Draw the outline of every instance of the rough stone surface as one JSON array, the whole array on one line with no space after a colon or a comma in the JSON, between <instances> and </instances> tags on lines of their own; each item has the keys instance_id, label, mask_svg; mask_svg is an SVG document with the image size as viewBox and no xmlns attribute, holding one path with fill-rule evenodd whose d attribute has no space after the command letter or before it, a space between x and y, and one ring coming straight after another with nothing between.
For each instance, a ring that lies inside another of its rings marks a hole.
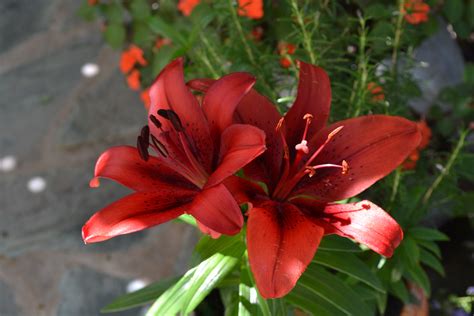
<instances>
[{"instance_id":1,"label":"rough stone surface","mask_svg":"<svg viewBox=\"0 0 474 316\"><path fill-rule=\"evenodd\" d=\"M99 315L99 309L117 296L125 293L128 282L138 279L150 282L184 272L196 238L193 228L181 223L170 223L142 232L116 238L103 243L84 246L81 237L81 226L96 211L126 194L128 190L110 181L102 181L101 188L89 189L88 183L92 175L95 161L101 152L112 145L133 144L136 136L145 121L145 112L137 94L127 89L123 75L118 70L119 55L104 44L97 24L83 22L75 14L81 0L1 0L0 8L0 158L13 155L17 163L14 170L0 173L0 316L12 316ZM98 64L100 71L97 76L90 78L82 77L81 66L90 62ZM47 185L43 191L34 194L28 188L28 181L35 177L42 177ZM139 309L120 315L139 315Z\"/></svg>"}]
</instances>

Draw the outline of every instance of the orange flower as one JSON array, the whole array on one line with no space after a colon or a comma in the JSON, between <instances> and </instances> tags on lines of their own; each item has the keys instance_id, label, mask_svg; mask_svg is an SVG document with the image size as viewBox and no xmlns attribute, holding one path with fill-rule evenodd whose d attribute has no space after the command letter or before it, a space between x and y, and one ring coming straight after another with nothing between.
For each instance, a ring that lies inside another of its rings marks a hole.
<instances>
[{"instance_id":1,"label":"orange flower","mask_svg":"<svg viewBox=\"0 0 474 316\"><path fill-rule=\"evenodd\" d=\"M405 170L411 170L415 169L417 161L419 160L421 150L426 148L428 145L430 141L432 136L432 132L425 120L422 120L416 124L422 136L421 141L417 148L411 153L402 165L402 169Z\"/></svg>"},{"instance_id":2,"label":"orange flower","mask_svg":"<svg viewBox=\"0 0 474 316\"><path fill-rule=\"evenodd\" d=\"M183 15L188 16L191 14L194 9L200 2L200 0L179 0L178 7L179 10Z\"/></svg>"},{"instance_id":3,"label":"orange flower","mask_svg":"<svg viewBox=\"0 0 474 316\"><path fill-rule=\"evenodd\" d=\"M430 10L430 6L422 1L424 0L408 0L404 5L404 7L401 13L403 14L406 21L411 24L417 24L422 23L428 21L428 14Z\"/></svg>"},{"instance_id":4,"label":"orange flower","mask_svg":"<svg viewBox=\"0 0 474 316\"><path fill-rule=\"evenodd\" d=\"M140 97L142 101L143 102L146 109L148 112L151 102L151 100L149 94L149 87L141 92Z\"/></svg>"},{"instance_id":5,"label":"orange flower","mask_svg":"<svg viewBox=\"0 0 474 316\"><path fill-rule=\"evenodd\" d=\"M263 0L238 0L239 6L238 14L242 16L246 16L252 19L258 19L262 18L264 14L263 9Z\"/></svg>"},{"instance_id":6,"label":"orange flower","mask_svg":"<svg viewBox=\"0 0 474 316\"><path fill-rule=\"evenodd\" d=\"M97 4L98 2L98 0L88 0L88 5L93 6Z\"/></svg>"},{"instance_id":7,"label":"orange flower","mask_svg":"<svg viewBox=\"0 0 474 316\"><path fill-rule=\"evenodd\" d=\"M147 65L147 61L144 59L143 54L143 50L137 46L133 45L131 45L128 50L124 51L121 56L120 63L120 68L122 72L126 74L127 73L131 71L137 63L143 66Z\"/></svg>"},{"instance_id":8,"label":"orange flower","mask_svg":"<svg viewBox=\"0 0 474 316\"><path fill-rule=\"evenodd\" d=\"M131 90L139 90L140 88L140 72L137 70L133 70L127 77L127 83Z\"/></svg>"},{"instance_id":9,"label":"orange flower","mask_svg":"<svg viewBox=\"0 0 474 316\"><path fill-rule=\"evenodd\" d=\"M283 57L281 58L280 59L280 65L284 68L289 68L291 65L291 60L287 57L286 56L294 54L296 50L296 46L293 44L284 42L280 42L277 49L279 54Z\"/></svg>"},{"instance_id":10,"label":"orange flower","mask_svg":"<svg viewBox=\"0 0 474 316\"><path fill-rule=\"evenodd\" d=\"M381 86L374 82L369 82L367 86L368 91L372 94L372 96L371 100L374 102L379 102L385 100L385 96L383 90L383 89Z\"/></svg>"}]
</instances>

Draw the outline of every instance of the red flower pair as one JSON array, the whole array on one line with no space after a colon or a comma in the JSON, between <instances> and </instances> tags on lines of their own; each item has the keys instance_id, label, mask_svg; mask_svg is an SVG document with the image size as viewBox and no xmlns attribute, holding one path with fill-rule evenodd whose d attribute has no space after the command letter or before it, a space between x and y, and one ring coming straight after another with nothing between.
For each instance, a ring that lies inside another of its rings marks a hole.
<instances>
[{"instance_id":1,"label":"red flower pair","mask_svg":"<svg viewBox=\"0 0 474 316\"><path fill-rule=\"evenodd\" d=\"M376 115L345 120L326 126L330 108L331 94L329 78L321 68L300 62L300 78L296 102L282 119L272 103L251 88L255 79L244 73L231 74L216 81L206 79L190 81L188 85L195 90L205 92L201 106L184 84L180 59L165 68L151 88L151 101L149 129L145 127L138 139L138 151L130 147L112 148L102 155L96 166L96 177L111 178L137 191L96 213L84 226L83 237L86 242L95 242L156 225L187 212L195 217L201 225L201 230L212 235L237 233L244 222L234 196L240 203L249 202L247 241L250 265L260 292L264 298L282 297L289 292L312 259L324 234L336 234L354 239L385 256L391 256L403 237L402 229L387 213L369 201L345 204L333 203L358 194L392 171L419 145L420 135L416 124L400 117ZM248 181L231 175L243 167ZM159 157L150 157L147 151L150 147L156 151ZM261 155L264 148L265 131L267 151ZM256 182L265 183L265 190Z\"/></svg>"}]
</instances>

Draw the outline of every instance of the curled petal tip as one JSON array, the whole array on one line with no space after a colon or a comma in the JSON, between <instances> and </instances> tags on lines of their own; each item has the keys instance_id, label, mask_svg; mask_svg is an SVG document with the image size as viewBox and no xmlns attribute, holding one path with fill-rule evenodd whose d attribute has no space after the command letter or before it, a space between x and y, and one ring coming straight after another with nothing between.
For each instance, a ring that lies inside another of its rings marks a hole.
<instances>
[{"instance_id":1,"label":"curled petal tip","mask_svg":"<svg viewBox=\"0 0 474 316\"><path fill-rule=\"evenodd\" d=\"M90 180L89 185L92 188L96 188L100 186L100 182L99 177L94 177Z\"/></svg>"}]
</instances>

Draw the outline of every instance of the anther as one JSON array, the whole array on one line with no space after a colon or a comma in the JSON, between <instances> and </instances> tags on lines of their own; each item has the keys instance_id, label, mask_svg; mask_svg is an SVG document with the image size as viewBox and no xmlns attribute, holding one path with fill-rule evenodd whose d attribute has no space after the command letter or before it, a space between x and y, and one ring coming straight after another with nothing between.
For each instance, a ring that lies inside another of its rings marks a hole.
<instances>
[{"instance_id":1,"label":"anther","mask_svg":"<svg viewBox=\"0 0 474 316\"><path fill-rule=\"evenodd\" d=\"M151 135L151 139L155 148L159 151L162 156L166 158L168 156L168 152L165 147L163 143L161 143L152 133Z\"/></svg>"},{"instance_id":2,"label":"anther","mask_svg":"<svg viewBox=\"0 0 474 316\"><path fill-rule=\"evenodd\" d=\"M173 110L169 110L161 109L159 110L158 110L157 114L170 121L176 131L180 132L184 131L184 129L178 115Z\"/></svg>"},{"instance_id":3,"label":"anther","mask_svg":"<svg viewBox=\"0 0 474 316\"><path fill-rule=\"evenodd\" d=\"M157 128L161 129L162 125L162 123L155 117L157 116L151 115L149 117L152 122Z\"/></svg>"},{"instance_id":4,"label":"anther","mask_svg":"<svg viewBox=\"0 0 474 316\"><path fill-rule=\"evenodd\" d=\"M142 137L143 136L138 136L137 139L137 149L140 156L144 161L148 161L149 157L148 148L148 141L146 141L146 146Z\"/></svg>"},{"instance_id":5,"label":"anther","mask_svg":"<svg viewBox=\"0 0 474 316\"><path fill-rule=\"evenodd\" d=\"M301 150L302 151L306 154L308 154L309 150L308 146L307 145L307 140L305 140L303 139L299 144L295 145L295 149L299 151Z\"/></svg>"},{"instance_id":6,"label":"anther","mask_svg":"<svg viewBox=\"0 0 474 316\"><path fill-rule=\"evenodd\" d=\"M148 143L149 136L150 134L150 130L148 125L144 125L146 126L143 126L141 130L141 134L140 136L142 137L143 141L147 142Z\"/></svg>"},{"instance_id":7,"label":"anther","mask_svg":"<svg viewBox=\"0 0 474 316\"><path fill-rule=\"evenodd\" d=\"M343 129L344 126L340 126L338 127L332 131L331 131L327 137L328 140L332 138Z\"/></svg>"},{"instance_id":8,"label":"anther","mask_svg":"<svg viewBox=\"0 0 474 316\"><path fill-rule=\"evenodd\" d=\"M348 170L349 170L349 166L347 162L344 159L341 164L342 168L342 173L343 175L347 174Z\"/></svg>"},{"instance_id":9,"label":"anther","mask_svg":"<svg viewBox=\"0 0 474 316\"><path fill-rule=\"evenodd\" d=\"M310 124L311 122L314 117L312 114L307 113L307 115L306 113L303 117L303 119L309 121Z\"/></svg>"},{"instance_id":10,"label":"anther","mask_svg":"<svg viewBox=\"0 0 474 316\"><path fill-rule=\"evenodd\" d=\"M306 167L305 172L306 173L307 173L310 178L314 176L316 172L316 171L313 167L309 166L310 167Z\"/></svg>"}]
</instances>

